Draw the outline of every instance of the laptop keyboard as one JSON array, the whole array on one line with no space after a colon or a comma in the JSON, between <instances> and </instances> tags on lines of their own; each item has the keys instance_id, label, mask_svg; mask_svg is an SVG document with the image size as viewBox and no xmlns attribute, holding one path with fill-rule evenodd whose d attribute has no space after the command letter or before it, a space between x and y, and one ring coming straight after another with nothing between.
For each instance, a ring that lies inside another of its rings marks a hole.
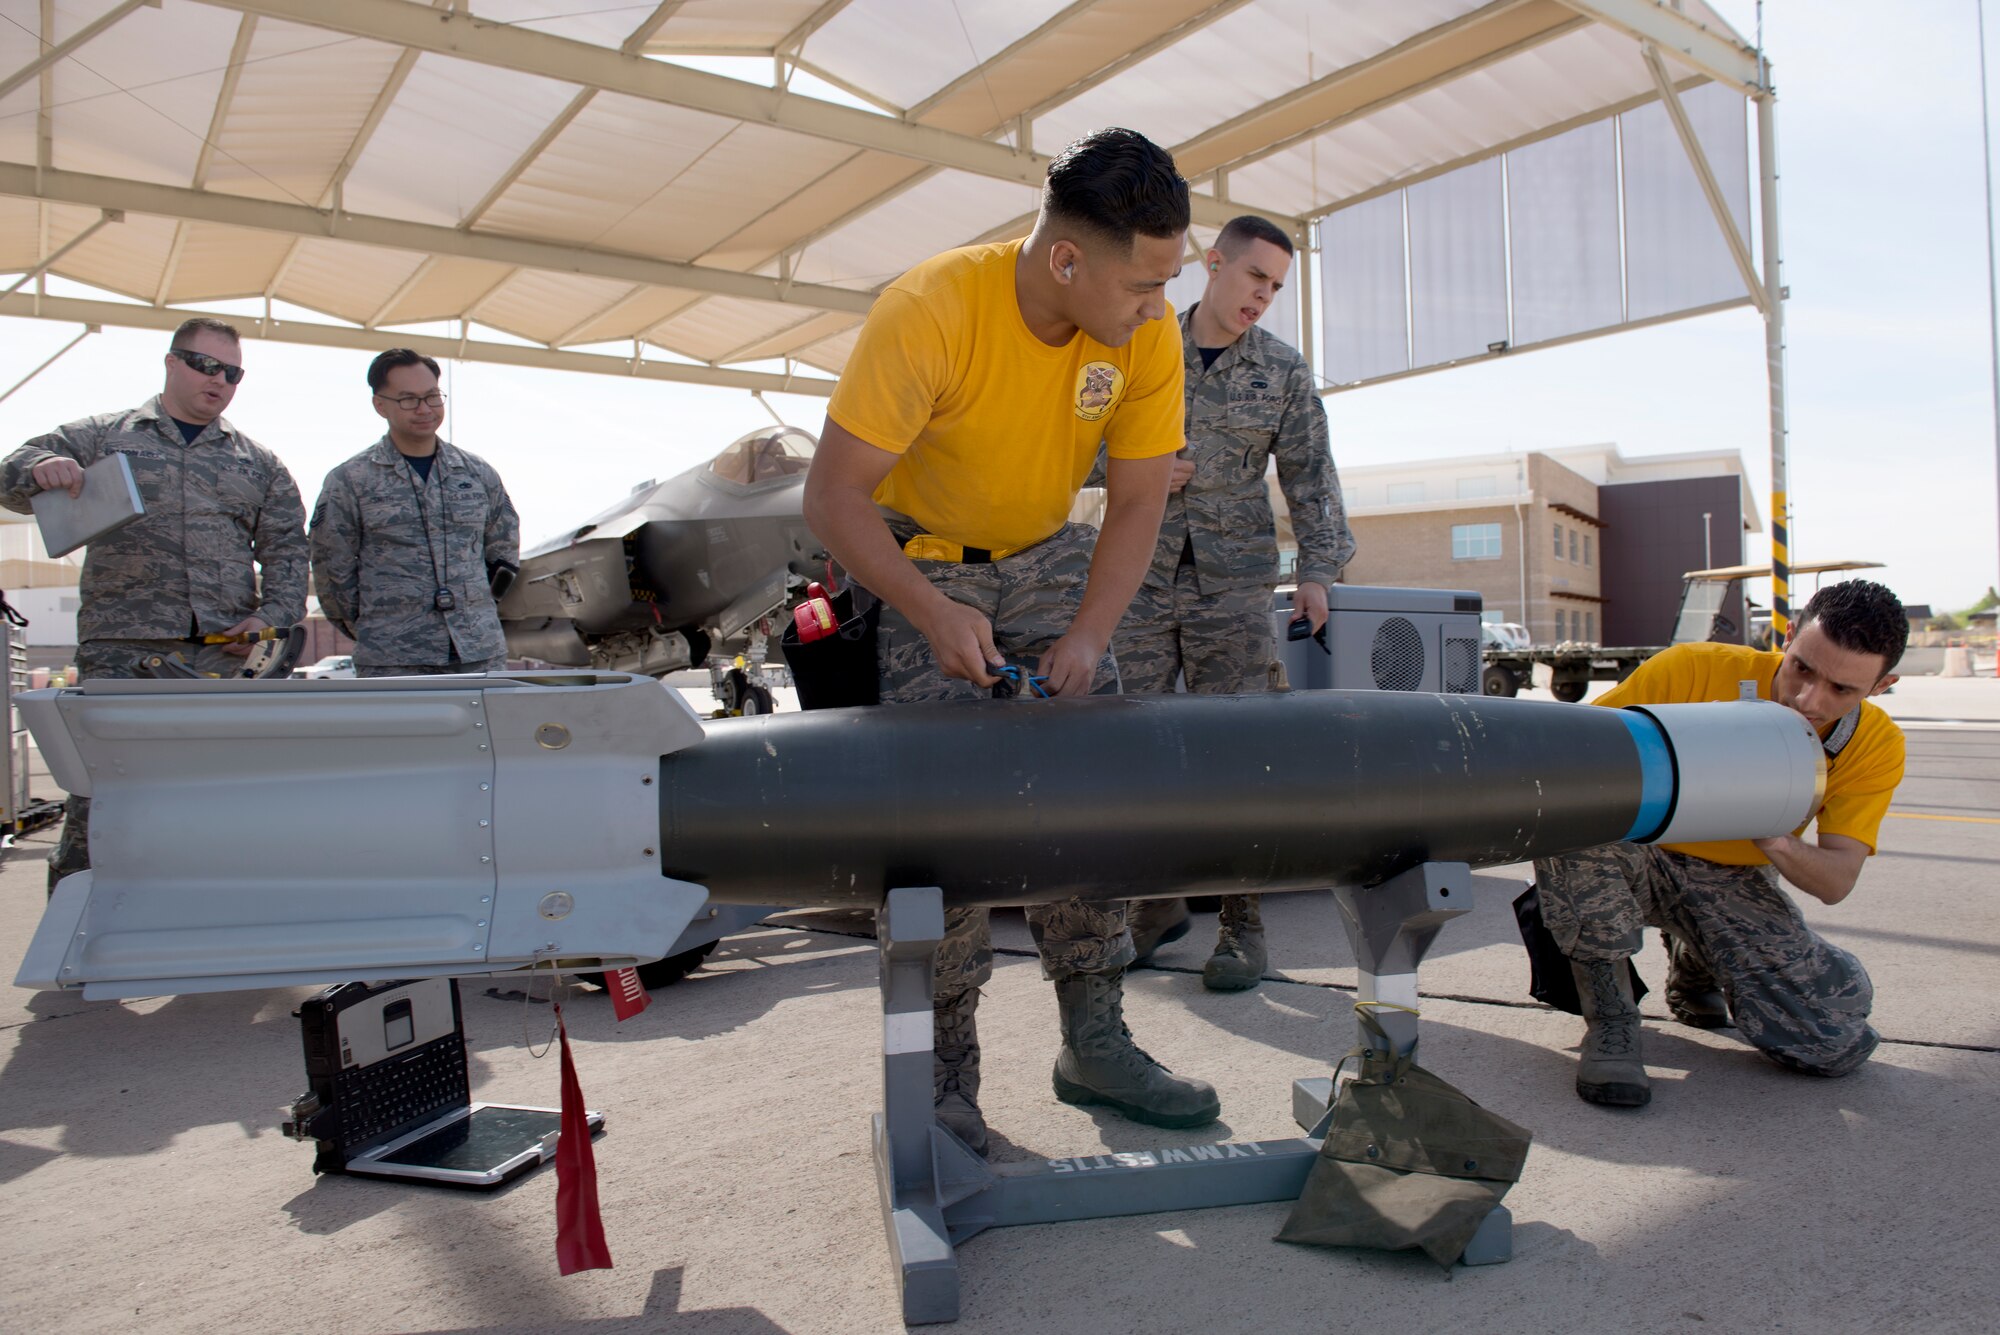
<instances>
[{"instance_id":1,"label":"laptop keyboard","mask_svg":"<svg viewBox=\"0 0 2000 1335\"><path fill-rule=\"evenodd\" d=\"M339 1072L334 1080L341 1139L351 1150L387 1139L470 1102L466 1051L462 1034L453 1032L399 1058Z\"/></svg>"}]
</instances>

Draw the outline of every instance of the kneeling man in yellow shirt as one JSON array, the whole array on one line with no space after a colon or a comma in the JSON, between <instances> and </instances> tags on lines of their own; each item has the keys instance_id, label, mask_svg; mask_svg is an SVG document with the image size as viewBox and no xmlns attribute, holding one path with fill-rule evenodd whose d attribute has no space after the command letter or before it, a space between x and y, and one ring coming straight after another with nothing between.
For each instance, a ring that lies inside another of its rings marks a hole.
<instances>
[{"instance_id":1,"label":"kneeling man in yellow shirt","mask_svg":"<svg viewBox=\"0 0 2000 1335\"><path fill-rule=\"evenodd\" d=\"M1660 653L1595 703L1612 707L1733 700L1747 681L1761 697L1800 712L1819 733L1829 766L1815 843L1796 832L1765 839L1663 846L1620 843L1535 862L1544 921L1572 966L1587 1027L1575 1084L1580 1098L1613 1107L1642 1107L1652 1097L1641 1050L1640 1021L1626 961L1638 951L1644 925L1663 930L1671 961L1665 999L1680 1022L1709 1029L1730 1025L1771 1061L1796 1072L1826 1076L1846 1075L1867 1060L1880 1039L1867 1021L1873 998L1871 981L1857 958L1814 934L1779 885L1779 875L1825 904L1838 904L1852 892L1904 770L1904 736L1884 711L1866 700L1891 686L1909 634L1901 602L1881 584L1855 580L1823 588L1808 603L1783 653L1721 644L1680 645Z\"/></svg>"}]
</instances>

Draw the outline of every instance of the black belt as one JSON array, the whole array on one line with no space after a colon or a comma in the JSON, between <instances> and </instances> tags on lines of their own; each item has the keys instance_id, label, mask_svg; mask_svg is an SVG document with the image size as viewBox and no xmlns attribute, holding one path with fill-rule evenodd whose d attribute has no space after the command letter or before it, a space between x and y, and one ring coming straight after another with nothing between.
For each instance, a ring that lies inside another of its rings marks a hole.
<instances>
[{"instance_id":1,"label":"black belt","mask_svg":"<svg viewBox=\"0 0 2000 1335\"><path fill-rule=\"evenodd\" d=\"M912 560L936 561L960 564L990 564L1026 548L996 550L968 546L929 534L919 533L901 540L904 554Z\"/></svg>"}]
</instances>

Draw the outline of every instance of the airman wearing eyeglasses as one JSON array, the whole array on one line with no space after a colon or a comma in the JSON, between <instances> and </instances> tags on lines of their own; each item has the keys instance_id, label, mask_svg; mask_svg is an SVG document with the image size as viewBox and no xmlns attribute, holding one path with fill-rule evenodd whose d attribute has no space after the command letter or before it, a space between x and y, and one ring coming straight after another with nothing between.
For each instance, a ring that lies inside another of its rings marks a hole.
<instances>
[{"instance_id":1,"label":"airman wearing eyeglasses","mask_svg":"<svg viewBox=\"0 0 2000 1335\"><path fill-rule=\"evenodd\" d=\"M34 494L59 489L82 495L85 468L116 453L127 458L145 510L141 519L90 542L82 572L76 662L82 679L134 676L143 656L176 652L203 672L233 674L250 645L201 645L200 637L289 626L304 618L308 568L302 501L294 480L277 456L222 418L245 372L238 332L222 321L200 316L180 324L164 357L166 380L160 393L138 408L88 417L31 440L0 462L0 505L25 514ZM71 796L68 819L51 864L50 889L61 876L88 867L88 800Z\"/></svg>"},{"instance_id":2,"label":"airman wearing eyeglasses","mask_svg":"<svg viewBox=\"0 0 2000 1335\"><path fill-rule=\"evenodd\" d=\"M367 370L373 408L388 426L381 440L334 468L325 479L312 517L311 540L315 587L324 614L357 641L354 656L358 676L370 677L504 671L507 652L496 600L519 566L519 519L497 471L483 459L440 438L446 404L436 361L410 349L394 349L378 355Z\"/></svg>"}]
</instances>

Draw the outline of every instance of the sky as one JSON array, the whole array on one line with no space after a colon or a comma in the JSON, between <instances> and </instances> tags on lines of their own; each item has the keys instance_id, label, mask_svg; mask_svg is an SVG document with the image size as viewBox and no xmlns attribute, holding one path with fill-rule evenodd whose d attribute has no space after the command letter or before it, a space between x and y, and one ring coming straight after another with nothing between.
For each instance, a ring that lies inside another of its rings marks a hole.
<instances>
[{"instance_id":1,"label":"sky","mask_svg":"<svg viewBox=\"0 0 2000 1335\"><path fill-rule=\"evenodd\" d=\"M2000 554L1981 134L1975 0L1914 0L1892 6L1848 0L1775 0L1765 5L1765 36L1778 93L1781 252L1791 296L1786 308L1792 558L1885 561L1878 577L1908 602L1963 609L1995 583ZM1763 321L1747 308L1337 394L1327 400L1337 462L1359 463L1614 441L1628 456L1716 448L1741 452L1767 532L1750 538L1745 560L1768 559L1770 454ZM1716 7L1746 38L1755 39L1755 4L1718 0ZM2000 85L2000 5L1989 14L1989 78Z\"/></svg>"},{"instance_id":2,"label":"sky","mask_svg":"<svg viewBox=\"0 0 2000 1335\"><path fill-rule=\"evenodd\" d=\"M1786 268L1793 558L1883 560L1879 577L1909 602L1962 609L2000 579L2000 553L1975 0L1770 0L1764 29L1777 83L1782 245ZM1629 456L1726 448L1741 452L1767 532L1752 538L1747 559L1767 558L1769 445L1762 320L1741 309L1332 395L1327 401L1336 462L1356 465L1612 441ZM464 363L447 367L448 438L489 458L507 481L531 543L595 513L638 483L683 471L773 416L745 392ZM227 417L287 460L310 506L325 472L381 435L364 380L368 355L255 341L245 346L246 378ZM19 442L69 419L138 404L160 387L162 335L106 328L0 404L0 442ZM0 318L0 391L76 336L77 325ZM825 400L773 394L764 401L788 422L817 431ZM1756 6L1747 0L1715 0L1724 16L1753 38ZM1989 61L2000 61L2000 34L1988 33ZM54 280L55 294L98 295Z\"/></svg>"}]
</instances>

